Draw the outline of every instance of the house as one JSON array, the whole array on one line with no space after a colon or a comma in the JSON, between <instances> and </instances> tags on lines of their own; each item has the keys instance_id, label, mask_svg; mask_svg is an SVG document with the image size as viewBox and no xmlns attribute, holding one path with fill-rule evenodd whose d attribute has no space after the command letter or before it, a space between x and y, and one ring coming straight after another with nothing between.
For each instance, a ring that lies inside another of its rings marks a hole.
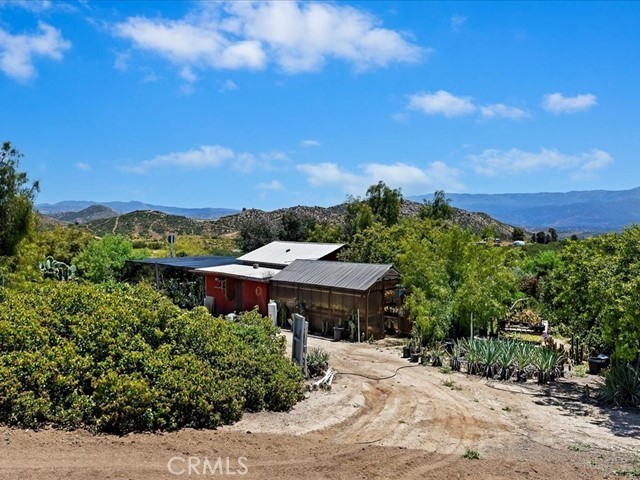
<instances>
[{"instance_id":1,"label":"house","mask_svg":"<svg viewBox=\"0 0 640 480\"><path fill-rule=\"evenodd\" d=\"M282 269L298 259L314 260L323 259L335 259L338 252L345 246L341 244L291 242L275 241L237 258L235 264L219 265L194 269L193 273L205 275L205 290L206 300L213 314L219 315L250 310L257 306L259 311L263 315L267 315L268 303L271 298L269 280Z\"/></svg>"},{"instance_id":2,"label":"house","mask_svg":"<svg viewBox=\"0 0 640 480\"><path fill-rule=\"evenodd\" d=\"M352 321L352 338L359 332L361 337L378 339L384 337L387 329L402 333L408 333L409 325L400 315L401 293L399 286L400 277L396 269L391 264L370 264L315 260L296 260L271 278L271 298L282 302L290 312L300 312L307 318L310 331L330 334L334 327L347 327Z\"/></svg>"}]
</instances>

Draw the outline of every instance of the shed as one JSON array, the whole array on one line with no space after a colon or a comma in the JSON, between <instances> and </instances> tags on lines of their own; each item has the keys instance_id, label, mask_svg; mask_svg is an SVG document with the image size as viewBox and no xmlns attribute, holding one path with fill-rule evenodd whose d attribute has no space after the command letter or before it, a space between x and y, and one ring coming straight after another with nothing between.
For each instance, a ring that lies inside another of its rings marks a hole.
<instances>
[{"instance_id":1,"label":"shed","mask_svg":"<svg viewBox=\"0 0 640 480\"><path fill-rule=\"evenodd\" d=\"M194 273L205 275L205 295L209 298L212 314L224 314L251 310L257 306L259 311L262 315L267 315L269 298L269 279L280 270L270 268L237 264L225 265L195 269Z\"/></svg>"},{"instance_id":2,"label":"shed","mask_svg":"<svg viewBox=\"0 0 640 480\"><path fill-rule=\"evenodd\" d=\"M338 252L344 247L344 244L327 243L295 242L275 241L237 258L238 262L244 264L258 264L262 266L277 268L283 268L295 261L300 259L311 260L336 260Z\"/></svg>"},{"instance_id":3,"label":"shed","mask_svg":"<svg viewBox=\"0 0 640 480\"><path fill-rule=\"evenodd\" d=\"M352 321L352 338L357 334L359 320L359 331L367 338L383 338L387 329L402 330L403 326L400 321L400 292L398 288L400 277L396 269L390 264L377 264L349 263L330 261L296 260L271 278L271 297L282 302L292 311L302 311L309 322L309 330L330 334L334 327L348 327Z\"/></svg>"}]
</instances>

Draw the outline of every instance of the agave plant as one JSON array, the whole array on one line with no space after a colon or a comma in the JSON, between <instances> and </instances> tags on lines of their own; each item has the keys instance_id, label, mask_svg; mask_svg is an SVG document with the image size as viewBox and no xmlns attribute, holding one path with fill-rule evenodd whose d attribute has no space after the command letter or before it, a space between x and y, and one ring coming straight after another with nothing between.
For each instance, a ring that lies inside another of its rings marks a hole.
<instances>
[{"instance_id":1,"label":"agave plant","mask_svg":"<svg viewBox=\"0 0 640 480\"><path fill-rule=\"evenodd\" d=\"M554 380L559 373L559 368L562 364L562 357L558 352L548 348L538 348L533 356L532 361L533 366L535 367L538 373L538 383L541 384Z\"/></svg>"},{"instance_id":2,"label":"agave plant","mask_svg":"<svg viewBox=\"0 0 640 480\"><path fill-rule=\"evenodd\" d=\"M600 399L605 402L614 404L618 406L635 406L640 407L640 369L636 369L629 365L624 366L620 365L609 369L605 376L605 381L599 390Z\"/></svg>"},{"instance_id":3,"label":"agave plant","mask_svg":"<svg viewBox=\"0 0 640 480\"><path fill-rule=\"evenodd\" d=\"M501 347L499 341L491 339L489 340L482 341L480 352L480 360L482 376L489 378L493 378L496 373L498 365L498 359Z\"/></svg>"},{"instance_id":4,"label":"agave plant","mask_svg":"<svg viewBox=\"0 0 640 480\"><path fill-rule=\"evenodd\" d=\"M461 366L462 346L460 341L455 341L453 347L452 351L449 355L450 358L449 365L452 371L461 371Z\"/></svg>"},{"instance_id":5,"label":"agave plant","mask_svg":"<svg viewBox=\"0 0 640 480\"><path fill-rule=\"evenodd\" d=\"M518 347L517 342L510 340L499 342L499 351L497 357L497 362L498 372L500 380L506 380L510 379L514 372Z\"/></svg>"},{"instance_id":6,"label":"agave plant","mask_svg":"<svg viewBox=\"0 0 640 480\"><path fill-rule=\"evenodd\" d=\"M472 375L477 374L480 370L480 362L481 354L480 352L482 345L481 346L482 341L474 339L468 340L464 339L460 341L460 345L462 349L465 353L465 357L467 361L467 372Z\"/></svg>"},{"instance_id":7,"label":"agave plant","mask_svg":"<svg viewBox=\"0 0 640 480\"><path fill-rule=\"evenodd\" d=\"M432 366L442 366L442 359L445 354L445 350L442 345L438 343L432 348L430 352L431 362Z\"/></svg>"},{"instance_id":8,"label":"agave plant","mask_svg":"<svg viewBox=\"0 0 640 480\"><path fill-rule=\"evenodd\" d=\"M531 365L533 356L537 348L536 346L523 342L517 342L516 354L515 363L516 364L518 381L526 381L527 376L527 368Z\"/></svg>"}]
</instances>

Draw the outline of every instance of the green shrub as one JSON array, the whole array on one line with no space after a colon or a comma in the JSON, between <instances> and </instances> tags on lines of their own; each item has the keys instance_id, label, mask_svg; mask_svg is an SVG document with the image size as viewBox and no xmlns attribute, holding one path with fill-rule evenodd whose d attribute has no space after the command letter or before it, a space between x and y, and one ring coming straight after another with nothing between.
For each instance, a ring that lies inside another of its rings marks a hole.
<instances>
[{"instance_id":1,"label":"green shrub","mask_svg":"<svg viewBox=\"0 0 640 480\"><path fill-rule=\"evenodd\" d=\"M640 407L640 371L628 365L617 365L609 369L605 374L605 380L599 391L600 399L606 403L614 404L618 406L631 406Z\"/></svg>"},{"instance_id":2,"label":"green shrub","mask_svg":"<svg viewBox=\"0 0 640 480\"><path fill-rule=\"evenodd\" d=\"M37 427L47 423L69 428L84 427L98 431L119 433L188 427L211 428L240 419L243 411L287 410L302 398L302 378L298 370L285 356L285 340L270 322L255 311L246 313L236 323L213 317L202 307L189 311L181 310L160 294L143 284L134 287L113 283L100 285L46 282L27 292L8 292L0 305L0 423Z\"/></svg>"}]
</instances>

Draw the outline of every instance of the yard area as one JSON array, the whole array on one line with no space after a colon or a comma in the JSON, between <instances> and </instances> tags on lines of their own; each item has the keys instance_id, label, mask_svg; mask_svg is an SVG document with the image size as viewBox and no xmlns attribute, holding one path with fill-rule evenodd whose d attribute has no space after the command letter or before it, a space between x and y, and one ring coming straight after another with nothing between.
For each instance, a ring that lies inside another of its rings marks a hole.
<instances>
[{"instance_id":1,"label":"yard area","mask_svg":"<svg viewBox=\"0 0 640 480\"><path fill-rule=\"evenodd\" d=\"M122 437L48 429L40 431L0 428L0 478L45 479L123 478L130 479L180 478L168 471L167 464L172 457L207 459L246 457L246 478L287 480L303 478L351 479L404 478L410 479L449 478L530 478L583 479L614 477L613 472L640 472L640 412L601 408L584 394L594 379L563 378L548 386L490 381L461 373L442 373L438 368L418 366L400 369L395 377L378 381L364 377L387 377L399 367L413 365L400 358L400 349L391 339L371 344L334 343L315 337L309 339L309 347L319 346L331 352L331 368L364 376L338 374L330 391L308 392L308 398L286 413L263 412L245 415L239 423L216 430L185 430L163 434L131 434ZM479 460L462 458L469 449L479 453ZM189 478L205 478L207 473L197 469Z\"/></svg>"}]
</instances>

